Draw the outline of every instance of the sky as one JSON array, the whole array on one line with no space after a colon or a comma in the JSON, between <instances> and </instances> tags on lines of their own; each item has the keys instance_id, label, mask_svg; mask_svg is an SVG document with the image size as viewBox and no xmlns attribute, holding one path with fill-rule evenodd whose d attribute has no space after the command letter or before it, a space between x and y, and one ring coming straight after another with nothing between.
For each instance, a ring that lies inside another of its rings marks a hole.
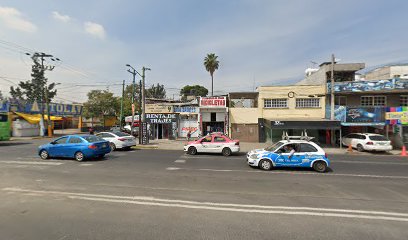
<instances>
[{"instance_id":1,"label":"sky","mask_svg":"<svg viewBox=\"0 0 408 240\"><path fill-rule=\"evenodd\" d=\"M168 97L177 99L181 88L186 85L203 85L211 91L211 77L202 64L207 53L216 53L221 64L214 75L214 94L225 94L229 92L252 91L258 86L291 84L303 79L305 69L313 66L313 62L319 63L329 61L332 53L343 62L364 62L368 68L391 63L408 63L408 22L405 16L408 8L408 1L328 0L179 0L175 1L157 0L40 0L36 1L20 0L1 0L0 5L0 89L4 95L8 95L10 86L15 86L19 81L29 79L32 60L24 53L44 52L62 60L58 62L46 61L55 66L54 70L45 72L49 81L59 83L56 102L86 102L86 93L92 89L108 89L117 95L121 94L121 84L124 79L130 85L132 78L125 65L130 64L140 72L143 66L152 69L146 73L146 86L158 83L165 85Z\"/></svg>"}]
</instances>

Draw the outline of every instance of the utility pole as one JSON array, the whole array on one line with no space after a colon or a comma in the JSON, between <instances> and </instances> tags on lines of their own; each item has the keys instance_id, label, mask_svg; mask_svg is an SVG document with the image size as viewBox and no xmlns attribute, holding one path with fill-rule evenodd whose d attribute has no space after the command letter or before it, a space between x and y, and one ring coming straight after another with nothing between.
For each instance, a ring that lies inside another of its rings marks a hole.
<instances>
[{"instance_id":1,"label":"utility pole","mask_svg":"<svg viewBox=\"0 0 408 240\"><path fill-rule=\"evenodd\" d=\"M333 122L335 119L335 112L334 114L335 108L335 101L334 82L334 70L335 58L334 54L332 54L331 59L331 82L330 87L331 85L330 91L331 89L331 98L330 96L331 102L331 107L330 114L331 112L330 118ZM335 144L335 130L332 130L331 133L331 143L332 145Z\"/></svg>"},{"instance_id":2,"label":"utility pole","mask_svg":"<svg viewBox=\"0 0 408 240\"><path fill-rule=\"evenodd\" d=\"M123 80L122 89L122 94L121 103L120 118L120 130L122 130L122 126L123 112L123 108L124 94L125 84L125 80Z\"/></svg>"},{"instance_id":3,"label":"utility pole","mask_svg":"<svg viewBox=\"0 0 408 240\"><path fill-rule=\"evenodd\" d=\"M140 78L139 83L139 106L138 113L139 121L138 119L139 129L138 134L139 138L139 142L140 144L142 140L141 135L142 131L141 133L141 111L142 105L141 107L142 99L142 81Z\"/></svg>"},{"instance_id":4,"label":"utility pole","mask_svg":"<svg viewBox=\"0 0 408 240\"><path fill-rule=\"evenodd\" d=\"M146 98L145 93L145 71L148 70L152 70L149 68L143 67L142 70L142 122L144 123L146 119L145 118L145 103L146 101L145 96Z\"/></svg>"},{"instance_id":5,"label":"utility pole","mask_svg":"<svg viewBox=\"0 0 408 240\"><path fill-rule=\"evenodd\" d=\"M48 94L49 88L47 84L47 82L44 75L46 70L52 71L55 67L56 66L44 66L45 57L46 58L52 58L50 59L54 61L58 61L61 59L57 58L53 59L53 55L48 54L44 53L39 53L37 52L33 54L32 58L34 61L39 58L40 58L41 62L41 80L42 87L41 85L42 91L42 99L46 98L45 99L47 114L47 122L48 136L52 138L52 125L50 117L49 100ZM44 109L43 104L42 102L41 109L42 120L44 124ZM28 53L26 53L26 55L31 55Z\"/></svg>"},{"instance_id":6,"label":"utility pole","mask_svg":"<svg viewBox=\"0 0 408 240\"><path fill-rule=\"evenodd\" d=\"M134 129L134 118L135 112L134 114L135 107L134 103L135 91L135 80L136 70L134 69L128 64L127 66L131 67L133 71L132 71L128 69L127 71L132 74L133 78L132 83L132 96L131 100L132 106L132 114L131 131L131 135L133 135Z\"/></svg>"}]
</instances>

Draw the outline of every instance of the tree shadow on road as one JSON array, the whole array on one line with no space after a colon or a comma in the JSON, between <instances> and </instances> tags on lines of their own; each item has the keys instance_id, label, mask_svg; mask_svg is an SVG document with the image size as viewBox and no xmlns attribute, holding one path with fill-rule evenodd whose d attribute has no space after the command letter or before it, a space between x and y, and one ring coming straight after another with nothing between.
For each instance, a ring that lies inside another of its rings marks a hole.
<instances>
[{"instance_id":1,"label":"tree shadow on road","mask_svg":"<svg viewBox=\"0 0 408 240\"><path fill-rule=\"evenodd\" d=\"M12 142L6 141L8 142L0 142L0 147L14 146L23 145L30 145L34 143L26 142Z\"/></svg>"}]
</instances>

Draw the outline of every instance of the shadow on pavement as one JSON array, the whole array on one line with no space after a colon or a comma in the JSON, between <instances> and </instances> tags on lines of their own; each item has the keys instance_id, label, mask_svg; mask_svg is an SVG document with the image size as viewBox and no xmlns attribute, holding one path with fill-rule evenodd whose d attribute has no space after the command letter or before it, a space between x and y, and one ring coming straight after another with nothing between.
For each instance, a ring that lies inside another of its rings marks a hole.
<instances>
[{"instance_id":1,"label":"shadow on pavement","mask_svg":"<svg viewBox=\"0 0 408 240\"><path fill-rule=\"evenodd\" d=\"M13 142L9 141L11 142L0 142L0 147L5 146L3 147L12 146L25 145L29 145L34 143L26 142Z\"/></svg>"}]
</instances>

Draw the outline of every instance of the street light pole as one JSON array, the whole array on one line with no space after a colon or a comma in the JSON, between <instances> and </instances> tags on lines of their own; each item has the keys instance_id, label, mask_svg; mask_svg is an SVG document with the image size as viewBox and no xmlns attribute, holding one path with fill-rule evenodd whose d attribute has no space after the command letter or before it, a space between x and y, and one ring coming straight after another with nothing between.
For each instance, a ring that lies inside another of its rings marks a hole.
<instances>
[{"instance_id":1,"label":"street light pole","mask_svg":"<svg viewBox=\"0 0 408 240\"><path fill-rule=\"evenodd\" d=\"M335 112L334 114L335 108L335 101L334 82L334 70L335 58L334 54L332 54L331 59L331 89L330 87L331 93L331 108L330 113L331 113L330 118L333 122L335 119ZM331 133L331 144L334 145L335 143L335 130L332 130Z\"/></svg>"},{"instance_id":2,"label":"street light pole","mask_svg":"<svg viewBox=\"0 0 408 240\"><path fill-rule=\"evenodd\" d=\"M122 130L122 126L123 112L123 108L124 94L125 80L123 80L122 89L122 94L121 103L120 118L120 130Z\"/></svg>"},{"instance_id":3,"label":"street light pole","mask_svg":"<svg viewBox=\"0 0 408 240\"><path fill-rule=\"evenodd\" d=\"M131 131L131 135L133 135L134 129L134 114L135 116L134 109L135 109L134 104L135 87L135 76L137 72L131 65L127 64L126 66L131 68L134 71L132 71L128 69L127 71L132 74L133 78L132 85L132 95L131 100L132 106L132 114Z\"/></svg>"}]
</instances>

